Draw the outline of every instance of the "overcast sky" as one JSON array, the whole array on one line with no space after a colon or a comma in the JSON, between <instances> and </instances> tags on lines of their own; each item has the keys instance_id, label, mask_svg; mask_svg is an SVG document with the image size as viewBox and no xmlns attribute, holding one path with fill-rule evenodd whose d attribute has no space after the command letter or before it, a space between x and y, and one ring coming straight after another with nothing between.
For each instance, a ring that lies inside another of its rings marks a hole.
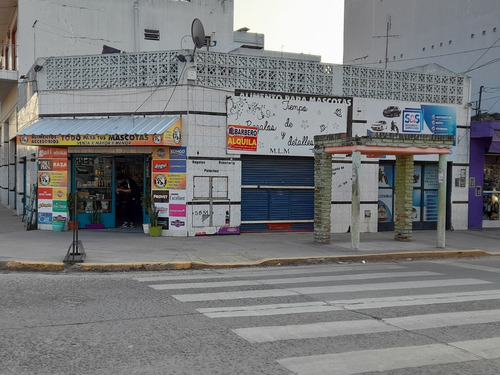
<instances>
[{"instance_id":1,"label":"overcast sky","mask_svg":"<svg viewBox=\"0 0 500 375\"><path fill-rule=\"evenodd\" d=\"M343 38L343 20L344 0L310 0L306 1L288 0L234 0L234 29L236 30L242 27L248 27L250 32L265 34L265 49L269 50L313 54L322 56L322 62L342 64Z\"/></svg>"}]
</instances>

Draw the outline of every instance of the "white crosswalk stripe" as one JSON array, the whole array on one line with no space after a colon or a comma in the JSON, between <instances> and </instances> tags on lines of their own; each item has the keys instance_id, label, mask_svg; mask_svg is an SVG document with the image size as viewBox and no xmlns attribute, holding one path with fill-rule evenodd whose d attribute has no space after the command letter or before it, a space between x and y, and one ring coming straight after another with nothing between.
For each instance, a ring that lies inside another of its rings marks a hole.
<instances>
[{"instance_id":1,"label":"white crosswalk stripe","mask_svg":"<svg viewBox=\"0 0 500 375\"><path fill-rule=\"evenodd\" d=\"M491 359L500 358L500 338L475 340L418 346L379 349L340 353L288 358L277 361L295 374L304 375L321 375L325 374L350 375L372 372L418 367L424 365L433 365L475 361L486 358Z\"/></svg>"},{"instance_id":2,"label":"white crosswalk stripe","mask_svg":"<svg viewBox=\"0 0 500 375\"><path fill-rule=\"evenodd\" d=\"M221 292L186 294L173 295L173 297L183 302L196 302L220 300L242 299L272 297L299 295L306 295L336 293L389 290L428 288L436 287L457 286L488 284L490 282L482 280L464 278L466 279L420 280L422 281L408 281L396 283L381 283L361 284L339 285L308 287L303 287L283 289L275 289L257 290L230 292Z\"/></svg>"},{"instance_id":3,"label":"white crosswalk stripe","mask_svg":"<svg viewBox=\"0 0 500 375\"><path fill-rule=\"evenodd\" d=\"M372 273L348 275L322 276L314 276L295 278L286 278L265 280L248 280L228 281L206 282L177 283L165 284L158 284L150 285L153 289L162 290L185 289L208 288L217 288L237 286L251 286L267 284L289 284L338 281L344 281L365 280L391 277L395 278L399 277L430 276L435 276L439 273L424 271L422 272L403 272L381 273Z\"/></svg>"},{"instance_id":4,"label":"white crosswalk stripe","mask_svg":"<svg viewBox=\"0 0 500 375\"><path fill-rule=\"evenodd\" d=\"M233 329L234 332L249 342L253 343L260 342L268 342L284 340L337 336L405 330L412 330L485 323L500 322L500 310L486 310L484 311L471 311L421 315L409 316L376 320L372 319L368 320L345 321L283 326L273 326Z\"/></svg>"},{"instance_id":5,"label":"white crosswalk stripe","mask_svg":"<svg viewBox=\"0 0 500 375\"><path fill-rule=\"evenodd\" d=\"M180 302L197 304L196 311L209 319L233 319L228 329L238 338L252 345L299 345L304 340L342 340L371 335L394 335L410 332L431 340L429 333L436 329L471 329L477 325L499 324L500 320L500 309L483 309L500 301L500 289L495 289L495 284L487 279L467 277L458 278L431 271L414 272L401 265L372 264L317 268L314 273L308 268L222 270L217 272L145 277L135 279L160 292L164 292ZM342 351L335 345L330 352L307 354L287 358L283 356L275 359L281 366L296 374L313 375L349 375L407 369L424 366L455 365L464 362L476 362L491 359L500 359L500 337L478 338L471 340L444 342L436 337L435 343L399 346L387 344L369 349ZM318 313L322 319L302 323L300 317ZM462 268L498 273L493 268L466 265ZM268 317L265 325L255 325L258 317ZM419 313L408 313L412 307L420 306ZM432 307L437 313L425 313L427 305ZM289 321L295 324L285 324L289 316L300 318ZM446 266L462 266L449 261ZM455 306L466 306L471 310L464 310ZM396 314L390 313L396 308L401 308ZM374 316L369 309L377 309ZM437 265L441 262L428 262Z\"/></svg>"},{"instance_id":6,"label":"white crosswalk stripe","mask_svg":"<svg viewBox=\"0 0 500 375\"><path fill-rule=\"evenodd\" d=\"M436 304L443 304L492 300L500 299L500 290L487 290L485 291L462 292L456 293L443 293L422 295L356 299L297 303L272 304L241 306L230 306L211 308L200 308L196 310L208 317L213 318L244 317L247 316L265 316L317 312L348 310L362 310L366 309L408 306L418 306Z\"/></svg>"}]
</instances>

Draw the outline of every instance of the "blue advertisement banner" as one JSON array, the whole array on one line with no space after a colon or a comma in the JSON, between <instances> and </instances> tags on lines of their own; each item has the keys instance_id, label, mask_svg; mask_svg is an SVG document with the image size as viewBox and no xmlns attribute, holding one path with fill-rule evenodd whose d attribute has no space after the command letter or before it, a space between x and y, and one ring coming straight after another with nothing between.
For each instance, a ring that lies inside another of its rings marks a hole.
<instances>
[{"instance_id":1,"label":"blue advertisement banner","mask_svg":"<svg viewBox=\"0 0 500 375\"><path fill-rule=\"evenodd\" d=\"M353 125L353 135L362 135L380 132L422 134L451 135L456 136L457 118L457 106L427 104L412 102L377 100L370 100L366 102L366 113L361 109L356 112L359 122Z\"/></svg>"},{"instance_id":2,"label":"blue advertisement banner","mask_svg":"<svg viewBox=\"0 0 500 375\"><path fill-rule=\"evenodd\" d=\"M457 121L456 116L456 108L448 106L428 105L422 105L423 116L425 124L430 131L434 134L441 135L456 135L456 125Z\"/></svg>"}]
</instances>

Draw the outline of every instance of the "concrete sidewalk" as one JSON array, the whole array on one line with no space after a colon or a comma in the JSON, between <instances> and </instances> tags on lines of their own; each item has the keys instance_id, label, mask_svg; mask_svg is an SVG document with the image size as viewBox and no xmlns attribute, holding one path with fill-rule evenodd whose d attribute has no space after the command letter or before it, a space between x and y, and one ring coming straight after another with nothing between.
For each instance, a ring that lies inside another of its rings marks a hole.
<instances>
[{"instance_id":1,"label":"concrete sidewalk","mask_svg":"<svg viewBox=\"0 0 500 375\"><path fill-rule=\"evenodd\" d=\"M379 259L500 255L500 231L496 229L477 231L446 231L446 248L437 248L437 231L414 231L411 242L394 242L394 232L361 233L360 250L352 250L350 233L332 234L330 245L314 244L312 232L290 232L192 237L150 237L142 232L142 228L122 228L99 230L79 230L79 236L86 254L85 262L72 265L62 263L73 240L73 233L69 231L58 232L34 230L26 231L20 219L4 206L0 206L0 270L34 270L57 271L65 269L106 271L178 269L251 266L278 264L317 263L331 261L357 261Z\"/></svg>"}]
</instances>

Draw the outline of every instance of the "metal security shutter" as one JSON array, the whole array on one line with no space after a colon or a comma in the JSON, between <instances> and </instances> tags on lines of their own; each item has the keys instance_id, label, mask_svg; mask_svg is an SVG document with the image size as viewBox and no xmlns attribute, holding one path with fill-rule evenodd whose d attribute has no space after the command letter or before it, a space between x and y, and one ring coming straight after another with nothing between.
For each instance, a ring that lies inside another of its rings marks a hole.
<instances>
[{"instance_id":1,"label":"metal security shutter","mask_svg":"<svg viewBox=\"0 0 500 375\"><path fill-rule=\"evenodd\" d=\"M302 157L279 157L251 156L243 155L242 160L242 198L241 211L242 223L241 232L283 230L287 231L300 230L312 230L314 215L314 159Z\"/></svg>"}]
</instances>

